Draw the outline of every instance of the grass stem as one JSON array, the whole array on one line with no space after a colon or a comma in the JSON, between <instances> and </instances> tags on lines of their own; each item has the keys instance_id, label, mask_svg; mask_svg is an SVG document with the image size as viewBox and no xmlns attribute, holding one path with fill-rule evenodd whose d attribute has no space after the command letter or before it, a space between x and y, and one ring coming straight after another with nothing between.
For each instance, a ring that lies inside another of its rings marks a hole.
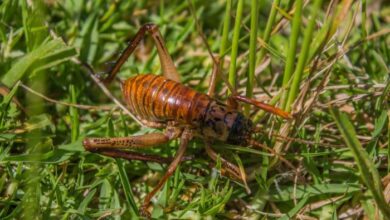
<instances>
[{"instance_id":1,"label":"grass stem","mask_svg":"<svg viewBox=\"0 0 390 220\"><path fill-rule=\"evenodd\" d=\"M236 13L236 17L234 26L233 35L232 45L231 56L231 61L229 69L229 82L233 87L233 89L236 89L237 74L236 71L236 65L238 53L238 45L240 33L241 26L242 12L243 12L244 0L238 0Z\"/></svg>"},{"instance_id":2,"label":"grass stem","mask_svg":"<svg viewBox=\"0 0 390 220\"><path fill-rule=\"evenodd\" d=\"M258 17L258 7L257 0L252 0L251 3L251 20L250 35L249 56L249 68L246 91L246 96L251 98L252 96L253 98L253 89L255 80L256 56L257 35ZM245 114L249 116L249 109L250 111L249 105L245 105Z\"/></svg>"},{"instance_id":3,"label":"grass stem","mask_svg":"<svg viewBox=\"0 0 390 220\"><path fill-rule=\"evenodd\" d=\"M288 94L288 97L287 102L285 108L286 111L290 111L293 103L298 94L300 83L303 76L305 65L306 67L307 59L309 52L310 46L312 42L312 38L314 30L315 24L316 19L320 9L321 8L322 0L316 0L313 6L311 11L310 18L308 26L305 31L303 43L301 51L299 56L298 63L296 69L294 73L292 84Z\"/></svg>"}]
</instances>

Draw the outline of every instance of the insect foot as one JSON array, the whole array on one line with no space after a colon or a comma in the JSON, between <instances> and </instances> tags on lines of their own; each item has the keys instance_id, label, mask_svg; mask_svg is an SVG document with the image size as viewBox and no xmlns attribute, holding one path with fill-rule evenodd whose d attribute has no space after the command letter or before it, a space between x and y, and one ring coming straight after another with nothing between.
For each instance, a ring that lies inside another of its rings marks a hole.
<instances>
[{"instance_id":1,"label":"insect foot","mask_svg":"<svg viewBox=\"0 0 390 220\"><path fill-rule=\"evenodd\" d=\"M147 206L144 206L144 205L140 207L139 211L141 216L145 218L146 219L151 219L151 213L147 210Z\"/></svg>"}]
</instances>

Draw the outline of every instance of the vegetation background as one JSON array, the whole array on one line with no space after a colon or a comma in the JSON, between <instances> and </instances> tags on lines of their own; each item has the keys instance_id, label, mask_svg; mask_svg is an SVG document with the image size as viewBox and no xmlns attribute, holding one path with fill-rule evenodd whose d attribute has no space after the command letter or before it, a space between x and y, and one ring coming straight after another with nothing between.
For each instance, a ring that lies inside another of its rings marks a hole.
<instances>
[{"instance_id":1,"label":"vegetation background","mask_svg":"<svg viewBox=\"0 0 390 220\"><path fill-rule=\"evenodd\" d=\"M247 194L243 185L220 174L220 163L214 164L207 158L201 140L193 141L187 153L193 160L184 162L153 201L153 218L175 218L262 219L287 218L310 219L390 219L390 164L389 80L390 48L390 9L388 1L375 0L289 1L240 0L214 1L197 0L147 1L72 0L62 1L3 0L0 4L0 72L1 76L0 137L0 219L7 219L122 219L137 218L140 203L164 172L166 165L109 158L84 151L81 143L84 137L124 136L147 133L154 130L139 125L116 106L95 83L80 62L87 62L99 72L104 72L142 24L152 22L159 26L185 84L201 92L206 92L213 63L205 42L209 45L211 52L223 59L221 72L239 92L278 106L293 113L294 119L286 121L249 107L243 111L264 131L256 134L257 140L267 146L269 150L216 143L213 147L225 157L246 169L251 194ZM119 77L123 79L139 73L160 73L159 63L152 41L148 37L122 69ZM165 156L174 156L177 140L166 146L145 150L145 152ZM218 85L218 98L225 101L228 86L221 79ZM109 88L115 97L121 98L120 87L114 83Z\"/></svg>"}]
</instances>

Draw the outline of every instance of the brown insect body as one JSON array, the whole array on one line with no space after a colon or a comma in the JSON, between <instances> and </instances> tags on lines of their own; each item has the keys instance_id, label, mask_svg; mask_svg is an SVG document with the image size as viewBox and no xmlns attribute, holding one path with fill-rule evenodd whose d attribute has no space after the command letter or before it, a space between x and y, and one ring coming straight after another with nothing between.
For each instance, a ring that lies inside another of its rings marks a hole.
<instances>
[{"instance_id":1,"label":"brown insect body","mask_svg":"<svg viewBox=\"0 0 390 220\"><path fill-rule=\"evenodd\" d=\"M220 160L224 169L228 174L237 179L243 181L248 192L250 191L246 183L245 172L227 160L219 156L211 147L213 140L241 146L258 145L250 136L254 129L252 122L241 114L236 105L225 105L212 98L214 93L217 73L219 66L218 62L214 62L210 85L207 95L198 92L180 83L180 78L176 68L166 48L162 37L155 24L144 24L123 52L111 70L107 78L101 80L105 83L111 82L145 35L146 33L150 33L155 43L160 60L163 76L148 74L143 74L127 79L122 85L122 92L129 109L133 116L147 126L152 127L167 128L163 133L159 132L127 137L98 138L90 137L84 139L83 144L86 150L112 157L134 160L153 161L163 163L170 161L167 171L152 191L147 194L140 209L142 215L149 218L150 214L148 208L153 196L160 190L184 158L187 146L192 138L196 136L204 140L205 147L207 155L214 161ZM174 158L162 158L155 155L146 155L128 150L157 146L178 138L180 138L180 143ZM234 92L229 98L231 100L244 102L285 118L291 118L288 113L274 107L247 97L241 96ZM87 68L94 73L91 67Z\"/></svg>"},{"instance_id":2,"label":"brown insect body","mask_svg":"<svg viewBox=\"0 0 390 220\"><path fill-rule=\"evenodd\" d=\"M156 122L165 125L169 122L173 122L178 125L189 126L195 131L195 136L205 138L210 141L217 140L231 144L246 144L252 128L252 122L236 110L230 108L205 94L196 91L184 85L169 79L163 76L151 74L140 74L125 81L122 88L123 95L130 111L142 121Z\"/></svg>"}]
</instances>

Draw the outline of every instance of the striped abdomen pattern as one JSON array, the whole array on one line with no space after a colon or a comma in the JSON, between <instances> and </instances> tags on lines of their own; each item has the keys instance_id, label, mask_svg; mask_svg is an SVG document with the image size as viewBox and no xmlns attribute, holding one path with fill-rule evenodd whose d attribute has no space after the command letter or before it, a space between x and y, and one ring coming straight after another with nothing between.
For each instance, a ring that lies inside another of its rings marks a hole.
<instances>
[{"instance_id":1,"label":"striped abdomen pattern","mask_svg":"<svg viewBox=\"0 0 390 220\"><path fill-rule=\"evenodd\" d=\"M140 74L125 81L122 88L124 97L130 111L140 119L144 119L148 121L157 122L162 122L173 121L199 126L199 124L212 99L206 95L198 92L177 82L168 79L163 76L151 74Z\"/></svg>"}]
</instances>

